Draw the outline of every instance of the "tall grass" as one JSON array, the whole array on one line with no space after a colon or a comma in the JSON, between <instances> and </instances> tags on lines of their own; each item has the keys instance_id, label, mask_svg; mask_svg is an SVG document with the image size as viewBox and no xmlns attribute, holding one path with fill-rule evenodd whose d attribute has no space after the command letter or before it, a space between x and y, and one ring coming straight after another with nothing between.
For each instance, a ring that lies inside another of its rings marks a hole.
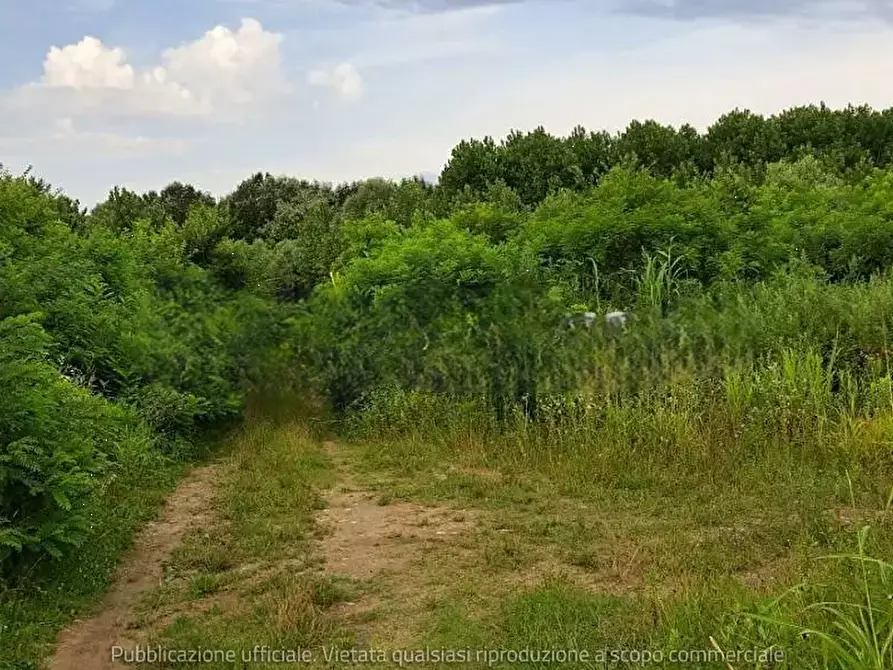
<instances>
[{"instance_id":1,"label":"tall grass","mask_svg":"<svg viewBox=\"0 0 893 670\"><path fill-rule=\"evenodd\" d=\"M864 525L856 533L856 551L823 556L821 560L834 562L850 568L851 580L847 583L848 589L836 588L826 589L830 595L809 602L793 616L757 614L750 614L751 618L767 623L779 629L793 629L804 639L812 638L817 641L824 668L839 668L847 670L884 670L893 666L893 564L885 560L873 557L869 548L870 525ZM800 584L787 591L768 608L770 612L778 608L785 599L800 595L809 588L809 584ZM891 489L880 521L886 521L893 503L893 489ZM856 507L852 478L847 475L852 507Z\"/></svg>"},{"instance_id":2,"label":"tall grass","mask_svg":"<svg viewBox=\"0 0 893 670\"><path fill-rule=\"evenodd\" d=\"M445 467L494 468L511 472L512 481L547 479L550 492L596 501L620 500L644 506L677 504L702 516L707 527L729 525L736 509L766 508L765 551L791 551L810 564L810 582L784 598L761 599L704 574L700 586L665 607L669 622L658 636L678 631L679 639L657 639L662 646L708 643L708 634L732 647L750 638L763 649L783 643L796 668L891 668L891 565L870 553L891 546L887 521L878 530L882 540L872 547L866 532L860 533L856 553L845 551L840 527L828 519L835 510L857 515L875 507L893 472L893 378L887 344L893 313L893 275L878 276L863 284L832 284L797 265L757 285L719 284L709 291L690 285L669 253L648 258L630 301L633 317L621 333L596 322L590 330L556 331L535 372L536 414L529 413L525 398L506 396L500 417L485 379L443 393L424 381L381 384L370 390L346 417L345 433L382 445L371 457L416 479L434 478ZM759 624L751 630L739 617L757 599ZM462 351L451 351L440 362L464 365ZM834 556L838 564L820 568L817 554ZM760 550L758 534L753 537L755 556Z\"/></svg>"}]
</instances>

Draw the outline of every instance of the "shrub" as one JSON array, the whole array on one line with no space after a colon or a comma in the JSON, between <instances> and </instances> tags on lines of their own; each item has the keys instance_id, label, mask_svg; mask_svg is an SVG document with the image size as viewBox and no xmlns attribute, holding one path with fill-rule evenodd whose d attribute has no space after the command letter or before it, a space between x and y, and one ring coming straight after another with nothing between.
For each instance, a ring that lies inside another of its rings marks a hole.
<instances>
[{"instance_id":1,"label":"shrub","mask_svg":"<svg viewBox=\"0 0 893 670\"><path fill-rule=\"evenodd\" d=\"M0 576L4 575L18 562L41 552L59 557L66 547L84 542L89 530L89 521L81 510L84 499L92 493L100 479L112 466L127 424L135 421L134 417L62 376L47 360L50 337L31 314L0 320L0 383L4 397L0 407Z\"/></svg>"}]
</instances>

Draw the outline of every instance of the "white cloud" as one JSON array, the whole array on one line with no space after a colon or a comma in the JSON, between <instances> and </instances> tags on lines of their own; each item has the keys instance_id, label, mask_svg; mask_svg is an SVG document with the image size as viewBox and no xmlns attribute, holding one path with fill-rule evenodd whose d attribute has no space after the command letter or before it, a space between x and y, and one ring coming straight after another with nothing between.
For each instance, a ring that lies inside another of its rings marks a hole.
<instances>
[{"instance_id":1,"label":"white cloud","mask_svg":"<svg viewBox=\"0 0 893 670\"><path fill-rule=\"evenodd\" d=\"M208 31L200 39L165 50L156 66L139 71L129 64L123 48L105 46L97 37L88 36L76 44L51 48L46 57L42 79L18 91L18 103L24 107L60 109L71 115L100 114L107 116L200 116L239 117L251 108L288 88L282 69L281 46L283 35L265 30L258 20L244 18L238 31L219 25Z\"/></svg>"},{"instance_id":2,"label":"white cloud","mask_svg":"<svg viewBox=\"0 0 893 670\"><path fill-rule=\"evenodd\" d=\"M284 89L286 84L282 69L281 47L283 36L277 33L266 31L258 20L243 18L240 29L235 32L224 26L218 25L196 41L165 51L162 56L163 68L156 68L156 72L209 100L222 98L235 103L251 103Z\"/></svg>"},{"instance_id":3,"label":"white cloud","mask_svg":"<svg viewBox=\"0 0 893 670\"><path fill-rule=\"evenodd\" d=\"M363 81L361 75L351 63L342 63L330 71L324 70L313 70L308 75L308 82L312 85L329 87L342 97L348 100L355 101L361 99L363 92Z\"/></svg>"},{"instance_id":4,"label":"white cloud","mask_svg":"<svg viewBox=\"0 0 893 670\"><path fill-rule=\"evenodd\" d=\"M45 58L43 82L49 87L68 87L76 89L95 88L133 89L135 77L133 67L126 63L126 56L121 48L107 48L96 37L88 36L78 43L60 48L53 46Z\"/></svg>"}]
</instances>

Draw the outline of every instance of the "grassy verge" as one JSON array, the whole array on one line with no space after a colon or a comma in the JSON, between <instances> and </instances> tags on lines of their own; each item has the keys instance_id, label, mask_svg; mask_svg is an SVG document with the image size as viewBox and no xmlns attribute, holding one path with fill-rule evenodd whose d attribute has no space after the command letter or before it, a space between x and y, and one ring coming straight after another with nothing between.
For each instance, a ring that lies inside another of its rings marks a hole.
<instances>
[{"instance_id":1,"label":"grassy verge","mask_svg":"<svg viewBox=\"0 0 893 670\"><path fill-rule=\"evenodd\" d=\"M893 611L889 598L893 578L888 565L852 557L862 527L872 527L860 545L867 556L885 557L893 554L893 524L888 513L889 471L858 467L858 463L769 448L758 455L689 465L698 454L667 455L665 451L681 447L668 424L658 433L662 455L624 442L609 449L595 434L588 445L541 436L497 435L465 425L454 431L445 419L395 435L384 430L351 446L355 469L382 501L410 501L461 507L477 518L476 530L445 549L418 557L412 577L378 586L382 610L395 619L372 633L373 640L384 644L394 629L404 629L403 647L588 650L591 656L567 667L630 667L636 659L617 660L618 650L651 655L651 667L690 667L681 658L699 660L695 667L774 667L755 656L720 662L715 650L760 650L764 661L785 655L787 668L886 668L891 661L890 640ZM847 629L855 641L841 666L830 641ZM471 667L553 667L504 657ZM389 593L395 593L402 607L388 607ZM625 448L629 452L625 462L615 457ZM414 590L425 597L406 598Z\"/></svg>"}]
</instances>

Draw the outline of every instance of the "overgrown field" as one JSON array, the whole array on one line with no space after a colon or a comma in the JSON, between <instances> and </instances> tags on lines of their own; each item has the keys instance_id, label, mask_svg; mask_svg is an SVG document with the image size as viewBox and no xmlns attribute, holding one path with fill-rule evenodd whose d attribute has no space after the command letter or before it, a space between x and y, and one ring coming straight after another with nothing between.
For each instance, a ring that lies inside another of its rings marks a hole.
<instances>
[{"instance_id":1,"label":"overgrown field","mask_svg":"<svg viewBox=\"0 0 893 670\"><path fill-rule=\"evenodd\" d=\"M853 473L785 457L755 458L732 473L716 468L655 468L628 457L626 467L607 468L595 454L534 448L516 436L494 442L485 427L429 409L414 429L337 444L327 439L319 416L253 417L228 444L224 479L212 522L194 532L168 564L164 585L145 595L130 624L144 648L209 649L232 653L234 661L206 662L208 668L281 668L269 654L300 653L304 667L394 667L400 660L417 668L456 667L433 662L430 652L471 654L458 667L547 668L557 664L476 655L511 651L589 652L589 660L571 657L561 668L656 667L729 668L714 655L717 649L741 653L734 668L890 668L884 646L890 631L889 584L871 555L888 556L893 546L879 474ZM871 602L874 620L861 620L856 606ZM152 662L144 668L187 668L189 663Z\"/></svg>"},{"instance_id":2,"label":"overgrown field","mask_svg":"<svg viewBox=\"0 0 893 670\"><path fill-rule=\"evenodd\" d=\"M409 646L698 649L735 647L785 650L790 667L893 668L892 554L893 389L893 111L794 109L769 119L736 110L703 133L635 122L619 136L577 130L565 139L537 131L457 145L437 184L376 180L336 186L257 174L219 201L183 183L142 195L117 187L91 212L32 176L0 175L0 663L16 669L38 667L62 625L93 608L137 525L153 515L184 464L196 461L241 419L246 398L260 389L299 389L321 407L283 425L268 423L262 405L236 436L224 535L185 549L173 586L158 602L198 599L239 584L238 564L293 561L258 593L294 592L294 610L222 610L200 625L188 618L151 635L189 644L384 643ZM460 537L414 557L409 581L305 575L320 500L347 471L351 486L399 513L442 506ZM372 603L362 618L345 616L351 599ZM626 325L610 326L603 315L626 311ZM339 451L322 447L320 421Z\"/></svg>"}]
</instances>

